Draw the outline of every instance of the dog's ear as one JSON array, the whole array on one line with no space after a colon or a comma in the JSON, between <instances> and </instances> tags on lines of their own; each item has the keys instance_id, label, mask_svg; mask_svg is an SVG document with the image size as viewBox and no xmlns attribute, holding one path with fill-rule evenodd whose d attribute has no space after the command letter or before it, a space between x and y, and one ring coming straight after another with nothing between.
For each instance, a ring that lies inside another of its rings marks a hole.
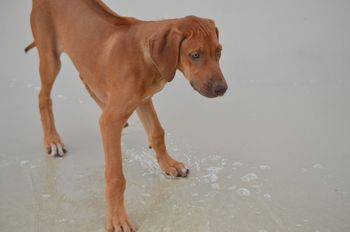
<instances>
[{"instance_id":1,"label":"dog's ear","mask_svg":"<svg viewBox=\"0 0 350 232\"><path fill-rule=\"evenodd\" d=\"M219 31L217 27L215 27L216 34L217 36L218 41L219 39Z\"/></svg>"},{"instance_id":2,"label":"dog's ear","mask_svg":"<svg viewBox=\"0 0 350 232\"><path fill-rule=\"evenodd\" d=\"M210 19L207 20L215 27L215 31L217 38L218 40L219 38L219 32L218 28L217 28L214 20Z\"/></svg>"},{"instance_id":3,"label":"dog's ear","mask_svg":"<svg viewBox=\"0 0 350 232\"><path fill-rule=\"evenodd\" d=\"M179 60L181 43L184 37L182 33L178 30L174 28L168 27L167 28L163 28L152 36L149 42L150 55L154 64L162 77L166 79L168 82L172 81L175 75Z\"/></svg>"}]
</instances>

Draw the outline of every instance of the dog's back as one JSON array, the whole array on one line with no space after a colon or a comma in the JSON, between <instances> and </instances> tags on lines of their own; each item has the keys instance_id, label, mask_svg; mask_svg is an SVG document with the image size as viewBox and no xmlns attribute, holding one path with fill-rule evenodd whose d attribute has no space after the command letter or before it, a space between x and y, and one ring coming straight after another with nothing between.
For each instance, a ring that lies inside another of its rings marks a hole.
<instances>
[{"instance_id":1,"label":"dog's back","mask_svg":"<svg viewBox=\"0 0 350 232\"><path fill-rule=\"evenodd\" d=\"M86 44L86 46L78 46L79 47L92 47L94 42L93 38L100 37L108 38L108 34L115 30L116 26L123 27L130 25L138 21L136 19L128 17L123 17L114 12L99 0L33 0L33 3L31 15L31 25L34 38L34 42L26 47L25 52L36 46L40 49L38 46L44 43L46 47L47 45L45 41L50 41L48 46L53 46L57 48L59 53L64 50L69 52L70 49L74 49L76 40L81 45L81 43L90 43L90 45Z\"/></svg>"}]
</instances>

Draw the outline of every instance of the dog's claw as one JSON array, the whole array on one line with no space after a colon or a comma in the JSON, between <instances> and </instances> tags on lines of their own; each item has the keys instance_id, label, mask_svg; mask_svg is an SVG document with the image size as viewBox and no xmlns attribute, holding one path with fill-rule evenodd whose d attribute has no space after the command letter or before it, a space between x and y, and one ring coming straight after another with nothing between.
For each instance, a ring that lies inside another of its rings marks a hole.
<instances>
[{"instance_id":1,"label":"dog's claw","mask_svg":"<svg viewBox=\"0 0 350 232\"><path fill-rule=\"evenodd\" d=\"M183 164L179 162L175 164L174 165L165 167L162 165L161 164L161 169L163 170L165 174L171 177L177 177L175 178L182 177L187 177L189 173L189 169L185 168Z\"/></svg>"},{"instance_id":2,"label":"dog's claw","mask_svg":"<svg viewBox=\"0 0 350 232\"><path fill-rule=\"evenodd\" d=\"M174 178L177 177L175 178L180 177L181 177L181 176L180 172L171 173L167 172L165 172L166 175L170 177Z\"/></svg>"},{"instance_id":3,"label":"dog's claw","mask_svg":"<svg viewBox=\"0 0 350 232\"><path fill-rule=\"evenodd\" d=\"M66 152L67 152L65 148L60 144L51 144L50 148L48 149L48 153L50 156L57 157L63 157Z\"/></svg>"},{"instance_id":4,"label":"dog's claw","mask_svg":"<svg viewBox=\"0 0 350 232\"><path fill-rule=\"evenodd\" d=\"M183 170L182 168L183 177L187 177L189 173L190 170L186 168L184 168Z\"/></svg>"},{"instance_id":5,"label":"dog's claw","mask_svg":"<svg viewBox=\"0 0 350 232\"><path fill-rule=\"evenodd\" d=\"M181 169L181 172L178 173L178 177L187 177L189 173L189 169L185 168Z\"/></svg>"},{"instance_id":6,"label":"dog's claw","mask_svg":"<svg viewBox=\"0 0 350 232\"><path fill-rule=\"evenodd\" d=\"M108 228L106 228L108 232L136 232L136 228L134 224L128 219L122 218L117 218L117 220L110 222L108 222L107 227Z\"/></svg>"}]
</instances>

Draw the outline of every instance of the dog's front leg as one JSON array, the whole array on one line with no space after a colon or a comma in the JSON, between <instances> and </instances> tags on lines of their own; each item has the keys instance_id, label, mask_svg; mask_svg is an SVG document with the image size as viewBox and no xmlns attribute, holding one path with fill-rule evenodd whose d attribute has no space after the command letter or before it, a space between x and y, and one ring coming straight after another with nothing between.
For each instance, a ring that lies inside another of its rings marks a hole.
<instances>
[{"instance_id":1,"label":"dog's front leg","mask_svg":"<svg viewBox=\"0 0 350 232\"><path fill-rule=\"evenodd\" d=\"M169 175L176 177L185 177L188 175L189 171L184 165L183 163L177 161L170 156L166 148L165 141L165 135L164 130L161 125L159 121L151 99L150 99L140 104L136 110L139 117L143 125L148 136L149 142L152 148L155 150L157 159L160 167L163 171Z\"/></svg>"},{"instance_id":2,"label":"dog's front leg","mask_svg":"<svg viewBox=\"0 0 350 232\"><path fill-rule=\"evenodd\" d=\"M121 103L120 101L109 101L108 105L104 109L100 119L100 127L103 141L105 157L105 168L106 190L107 212L106 225L108 231L122 231L126 232L135 231L135 227L128 218L124 205L124 194L126 183L125 178L123 173L121 153L121 132L128 118L131 114L132 110L126 108L125 103Z\"/></svg>"}]
</instances>

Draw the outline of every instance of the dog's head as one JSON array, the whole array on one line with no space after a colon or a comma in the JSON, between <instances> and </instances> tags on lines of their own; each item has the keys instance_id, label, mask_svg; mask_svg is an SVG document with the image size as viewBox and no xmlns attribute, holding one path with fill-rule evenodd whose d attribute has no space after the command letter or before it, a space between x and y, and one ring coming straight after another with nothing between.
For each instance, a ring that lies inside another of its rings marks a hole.
<instances>
[{"instance_id":1,"label":"dog's head","mask_svg":"<svg viewBox=\"0 0 350 232\"><path fill-rule=\"evenodd\" d=\"M227 89L227 84L221 71L219 63L222 47L219 42L219 35L218 30L215 25L214 21L193 16L189 16L177 21L173 24L160 29L159 32L154 35L150 41L150 52L153 62L162 76L169 81L173 79L177 68L181 71L189 81L193 88L202 95L211 98L223 95Z\"/></svg>"}]
</instances>

